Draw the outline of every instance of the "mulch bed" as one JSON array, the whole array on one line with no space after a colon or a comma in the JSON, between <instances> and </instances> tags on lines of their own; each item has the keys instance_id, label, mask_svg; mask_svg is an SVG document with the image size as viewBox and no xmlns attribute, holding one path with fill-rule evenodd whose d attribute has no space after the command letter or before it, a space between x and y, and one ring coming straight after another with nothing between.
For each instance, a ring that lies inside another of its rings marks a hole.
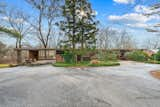
<instances>
[{"instance_id":1,"label":"mulch bed","mask_svg":"<svg viewBox=\"0 0 160 107\"><path fill-rule=\"evenodd\" d=\"M160 70L156 70L158 71L152 71L150 72L152 76L158 79L160 79Z\"/></svg>"}]
</instances>

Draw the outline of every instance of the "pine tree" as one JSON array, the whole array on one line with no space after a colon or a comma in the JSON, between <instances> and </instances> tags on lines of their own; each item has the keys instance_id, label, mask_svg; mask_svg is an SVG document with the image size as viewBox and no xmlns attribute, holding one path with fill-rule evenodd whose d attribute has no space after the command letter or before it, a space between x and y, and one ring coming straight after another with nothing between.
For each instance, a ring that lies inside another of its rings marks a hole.
<instances>
[{"instance_id":1,"label":"pine tree","mask_svg":"<svg viewBox=\"0 0 160 107\"><path fill-rule=\"evenodd\" d=\"M64 30L66 37L67 35L67 40L61 42L64 44L68 47L72 47L73 51L75 48L76 44L76 40L77 26L75 25L77 25L76 21L77 23L76 18L77 20L76 11L76 1L78 0L65 0L65 5L63 7L63 15L65 19L63 19L65 20L60 22L60 27L63 32Z\"/></svg>"},{"instance_id":2,"label":"pine tree","mask_svg":"<svg viewBox=\"0 0 160 107\"><path fill-rule=\"evenodd\" d=\"M78 6L77 14L79 14L78 29L79 27L79 41L81 44L81 49L84 50L82 49L87 48L95 45L96 41L96 33L98 30L96 24L97 26L98 21L93 20L95 19L96 12L93 10L92 9L91 4L87 1L89 0L79 0L80 2L78 4L79 8Z\"/></svg>"},{"instance_id":3,"label":"pine tree","mask_svg":"<svg viewBox=\"0 0 160 107\"><path fill-rule=\"evenodd\" d=\"M71 47L74 51L75 49L77 44L81 44L81 49L84 49L82 48L90 46L96 43L95 35L97 31L96 24L97 26L97 21L94 20L95 16L95 12L92 10L91 5L88 1L89 0L65 0L65 5L63 7L63 15L65 19L64 21L61 21L61 30L63 30L68 38L68 40L62 42L69 47Z\"/></svg>"}]
</instances>

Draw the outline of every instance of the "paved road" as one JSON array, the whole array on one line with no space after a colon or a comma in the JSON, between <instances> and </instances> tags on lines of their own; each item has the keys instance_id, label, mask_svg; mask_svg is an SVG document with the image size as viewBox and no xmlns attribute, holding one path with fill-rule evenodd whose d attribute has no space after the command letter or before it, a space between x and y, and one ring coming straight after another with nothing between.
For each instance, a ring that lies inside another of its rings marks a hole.
<instances>
[{"instance_id":1,"label":"paved road","mask_svg":"<svg viewBox=\"0 0 160 107\"><path fill-rule=\"evenodd\" d=\"M27 67L20 67L12 68L0 69L0 107L160 107L160 81L151 77L149 74L150 70L160 69L160 65L154 65L146 64L131 62L122 62L122 65L118 67L112 67L90 68L57 68L47 65L48 66L34 67L33 68Z\"/></svg>"}]
</instances>

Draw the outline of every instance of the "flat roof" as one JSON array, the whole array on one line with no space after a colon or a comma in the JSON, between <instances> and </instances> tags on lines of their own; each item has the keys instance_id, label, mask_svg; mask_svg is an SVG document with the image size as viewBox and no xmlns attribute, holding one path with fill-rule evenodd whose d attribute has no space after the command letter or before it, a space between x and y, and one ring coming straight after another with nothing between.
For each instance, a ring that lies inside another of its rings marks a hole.
<instances>
[{"instance_id":1,"label":"flat roof","mask_svg":"<svg viewBox=\"0 0 160 107\"><path fill-rule=\"evenodd\" d=\"M13 50L24 50L33 51L46 50L56 50L58 49L50 48L16 48Z\"/></svg>"}]
</instances>

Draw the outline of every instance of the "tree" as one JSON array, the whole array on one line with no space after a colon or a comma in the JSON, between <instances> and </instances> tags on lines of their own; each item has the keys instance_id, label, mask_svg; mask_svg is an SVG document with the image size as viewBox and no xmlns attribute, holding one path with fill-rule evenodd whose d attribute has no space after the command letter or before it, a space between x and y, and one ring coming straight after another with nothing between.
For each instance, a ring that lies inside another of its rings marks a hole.
<instances>
[{"instance_id":1,"label":"tree","mask_svg":"<svg viewBox=\"0 0 160 107\"><path fill-rule=\"evenodd\" d=\"M31 29L31 26L24 20L26 20L30 17L22 11L18 9L14 9L14 10L11 8L10 8L6 10L5 11L2 15L2 19L1 24L6 28L11 28L12 30L13 31L14 31L20 35L18 36L20 37L16 38L16 48L21 48L22 46L22 41L25 37L26 36L30 33Z\"/></svg>"},{"instance_id":2,"label":"tree","mask_svg":"<svg viewBox=\"0 0 160 107\"><path fill-rule=\"evenodd\" d=\"M54 30L56 29L53 29L55 24L56 17L60 16L59 15L59 12L61 0L26 0L29 4L33 6L34 10L35 8L37 13L38 11L38 15L35 16L35 18L33 17L32 16L33 20L27 20L28 24L29 22L30 24L33 28L38 39L41 43L44 48L47 48L49 44L49 40L51 39L51 36L54 36ZM45 52L45 59L46 57L46 50Z\"/></svg>"},{"instance_id":3,"label":"tree","mask_svg":"<svg viewBox=\"0 0 160 107\"><path fill-rule=\"evenodd\" d=\"M22 37L22 36L19 32L15 30L2 27L0 27L0 32L3 32L8 34L12 36L13 37L14 37L18 40L20 40L18 39ZM22 60L22 57L20 49L18 52L17 50L17 63L20 64L21 64Z\"/></svg>"},{"instance_id":4,"label":"tree","mask_svg":"<svg viewBox=\"0 0 160 107\"><path fill-rule=\"evenodd\" d=\"M81 43L81 49L85 48L84 47L84 43L86 45L85 47L89 46L89 44L91 44L95 43L96 39L95 40L95 35L97 31L96 25L97 23L98 22L94 21L94 16L95 16L94 12L91 7L90 2L89 4L88 0L65 0L65 5L63 7L63 15L65 19L63 19L65 20L60 22L60 27L62 31L64 31L67 37L67 40L62 42L66 45L66 46L72 48L73 50L74 51L78 43Z\"/></svg>"},{"instance_id":5,"label":"tree","mask_svg":"<svg viewBox=\"0 0 160 107\"><path fill-rule=\"evenodd\" d=\"M115 48L122 49L133 49L137 47L136 44L136 43L132 37L132 35L130 35L126 30L122 30L124 31L119 32L117 36L116 38L115 36Z\"/></svg>"},{"instance_id":6,"label":"tree","mask_svg":"<svg viewBox=\"0 0 160 107\"><path fill-rule=\"evenodd\" d=\"M20 38L21 36L21 34L15 30L10 29L3 27L0 26L0 32L2 32L6 33L15 38Z\"/></svg>"},{"instance_id":7,"label":"tree","mask_svg":"<svg viewBox=\"0 0 160 107\"><path fill-rule=\"evenodd\" d=\"M96 34L98 30L97 27L98 21L93 20L95 19L96 12L93 10L92 9L91 4L87 1L89 0L79 0L81 1L77 4L79 5L77 10L76 11L79 15L78 26L79 30L78 41L82 42L81 43L81 49L83 50L84 47L90 47L90 44L92 47L93 43L95 47L96 45L95 46L96 40Z\"/></svg>"},{"instance_id":8,"label":"tree","mask_svg":"<svg viewBox=\"0 0 160 107\"><path fill-rule=\"evenodd\" d=\"M99 30L97 37L97 48L104 49L108 49L113 48L114 40L115 36L116 38L117 31L109 27L105 27L107 28L103 28Z\"/></svg>"},{"instance_id":9,"label":"tree","mask_svg":"<svg viewBox=\"0 0 160 107\"><path fill-rule=\"evenodd\" d=\"M131 35L125 30L119 31L115 29L108 27L106 28L104 28L99 31L97 38L97 47L101 49L109 49L114 48L119 49L123 49L136 48L137 47L135 41L132 37L132 35Z\"/></svg>"},{"instance_id":10,"label":"tree","mask_svg":"<svg viewBox=\"0 0 160 107\"><path fill-rule=\"evenodd\" d=\"M156 49L160 48L160 41L159 43L160 39L160 38L156 37L149 37L151 38L147 38L144 42L142 47L145 49Z\"/></svg>"},{"instance_id":11,"label":"tree","mask_svg":"<svg viewBox=\"0 0 160 107\"><path fill-rule=\"evenodd\" d=\"M149 16L158 15L160 16L160 9L159 11L160 7L160 3L158 3L150 7L150 12L144 14L145 16ZM160 29L160 23L157 23L150 28L146 28L147 31L149 32L156 33L160 33L159 27Z\"/></svg>"},{"instance_id":12,"label":"tree","mask_svg":"<svg viewBox=\"0 0 160 107\"><path fill-rule=\"evenodd\" d=\"M72 48L74 52L76 45L76 39L78 34L77 33L78 29L76 25L77 25L77 18L78 18L76 14L76 7L77 9L76 4L76 0L65 0L65 4L62 9L63 9L63 14L62 14L64 18L64 21L61 21L60 24L60 28L63 32L64 30L65 35L67 36L67 40L62 41L62 44L63 42L65 46L68 47Z\"/></svg>"}]
</instances>

